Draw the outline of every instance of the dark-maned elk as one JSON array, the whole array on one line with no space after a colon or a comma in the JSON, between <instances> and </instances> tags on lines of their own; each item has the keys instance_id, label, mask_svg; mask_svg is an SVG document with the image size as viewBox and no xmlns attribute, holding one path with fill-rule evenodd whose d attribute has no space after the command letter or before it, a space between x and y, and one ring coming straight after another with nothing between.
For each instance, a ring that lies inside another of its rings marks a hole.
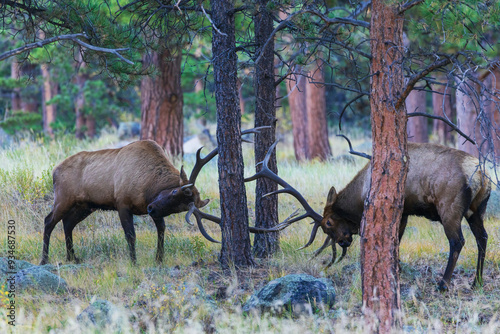
<instances>
[{"instance_id":1,"label":"dark-maned elk","mask_svg":"<svg viewBox=\"0 0 500 334\"><path fill-rule=\"evenodd\" d=\"M165 226L164 217L188 210L191 204L198 208L205 206L210 200L201 200L199 192L195 186L196 177L204 165L210 161L218 152L217 147L202 160L198 149L196 162L189 180L182 167L180 173L171 163L160 146L153 141L145 140L134 142L121 148L78 153L68 158L53 169L54 199L53 209L45 219L41 265L48 262L50 236L57 223L63 219L68 261L77 260L74 254L72 232L76 225L97 209L117 211L127 240L131 260L136 263L135 241L136 237L133 222L133 215L150 214L156 226L158 237L156 260L161 263L164 253L164 234ZM206 232L200 222L198 226L202 234L209 240L215 242ZM242 134L257 133L263 127L242 131Z\"/></svg>"},{"instance_id":2,"label":"dark-maned elk","mask_svg":"<svg viewBox=\"0 0 500 334\"><path fill-rule=\"evenodd\" d=\"M477 270L473 285L482 285L482 274L488 237L483 224L483 219L491 189L489 178L479 167L478 159L462 151L434 144L422 144L408 143L409 167L406 184L404 209L399 232L399 240L403 236L409 215L422 216L431 220L441 222L449 242L450 249L448 261L443 277L437 286L441 290L447 290L457 260L465 241L462 234L461 221L465 217L476 240L478 249ZM338 243L343 249L341 260L352 242L352 235L359 233L364 207L364 202L370 189L371 169L368 163L344 189L337 193L334 187L330 189L322 216L315 212L307 203L300 193L267 168L270 152L276 147L276 142L270 149L260 172L246 180L250 181L262 177L268 177L284 187L274 193L289 193L296 197L307 211L300 217L287 220L270 229L254 229L256 233L281 230L306 217L312 218L315 222L309 241L303 248L307 247L313 242L319 226L328 236L322 247L315 252L315 256L328 246L332 246L333 258L329 265L333 264L336 257L335 244Z\"/></svg>"}]
</instances>

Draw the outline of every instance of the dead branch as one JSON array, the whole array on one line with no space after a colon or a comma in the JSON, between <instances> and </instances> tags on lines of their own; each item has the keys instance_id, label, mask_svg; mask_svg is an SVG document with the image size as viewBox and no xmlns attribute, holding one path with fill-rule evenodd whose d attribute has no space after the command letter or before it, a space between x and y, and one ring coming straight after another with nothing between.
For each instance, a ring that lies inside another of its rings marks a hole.
<instances>
[{"instance_id":1,"label":"dead branch","mask_svg":"<svg viewBox=\"0 0 500 334\"><path fill-rule=\"evenodd\" d=\"M366 158L370 160L371 158L371 156L365 153L358 152L353 150L352 145L350 141L347 136L346 136L342 134L341 134L336 135L342 137L347 140L349 147L349 153L351 154L360 156Z\"/></svg>"},{"instance_id":2,"label":"dead branch","mask_svg":"<svg viewBox=\"0 0 500 334\"><path fill-rule=\"evenodd\" d=\"M422 112L413 112L407 114L408 117L412 117L419 116L427 117L432 119L436 119L440 120L444 122L468 141L475 145L477 143L468 136L461 131L457 126L447 119L443 117L434 115L432 115Z\"/></svg>"},{"instance_id":3,"label":"dead branch","mask_svg":"<svg viewBox=\"0 0 500 334\"><path fill-rule=\"evenodd\" d=\"M5 52L0 55L0 61L4 60L11 57L36 48L40 48L44 46L58 41L65 40L70 40L88 49L93 50L98 52L109 53L113 54L125 62L132 65L135 63L123 57L119 52L129 50L129 48L124 48L112 49L99 47L91 45L80 40L78 37L82 37L86 38L86 35L82 33L77 34L63 35L56 36L33 43L27 44L19 48Z\"/></svg>"}]
</instances>

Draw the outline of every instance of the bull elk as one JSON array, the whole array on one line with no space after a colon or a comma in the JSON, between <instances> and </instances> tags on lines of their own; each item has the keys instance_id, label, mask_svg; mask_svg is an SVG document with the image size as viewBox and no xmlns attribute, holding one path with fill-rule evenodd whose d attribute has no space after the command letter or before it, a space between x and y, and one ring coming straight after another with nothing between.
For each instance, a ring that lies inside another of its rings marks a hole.
<instances>
[{"instance_id":1,"label":"bull elk","mask_svg":"<svg viewBox=\"0 0 500 334\"><path fill-rule=\"evenodd\" d=\"M164 236L165 226L164 217L187 210L192 206L198 208L205 206L210 200L201 200L199 192L195 186L196 179L203 166L218 154L218 148L215 149L204 158L200 157L201 147L196 154L196 162L189 179L182 167L180 173L167 158L162 148L152 140L136 141L119 149L108 149L90 152L81 152L67 158L53 169L54 199L53 209L47 216L44 223L43 246L41 265L48 263L50 236L57 223L62 219L66 243L68 261L77 261L74 251L72 233L76 225L96 210L117 210L125 234L132 262L136 262L135 242L136 238L132 215L150 215L155 223L158 235L156 261L162 262L164 251ZM215 242L206 232L200 221L198 225L201 233L209 240ZM242 131L242 134L257 133L266 126Z\"/></svg>"},{"instance_id":2,"label":"bull elk","mask_svg":"<svg viewBox=\"0 0 500 334\"><path fill-rule=\"evenodd\" d=\"M399 241L403 237L409 215L421 216L431 220L441 222L449 242L450 251L447 265L442 279L437 286L441 290L447 290L460 252L465 242L462 232L461 219L465 217L476 240L478 250L477 269L473 285L482 285L482 274L488 236L483 224L483 219L491 189L489 178L486 173L478 169L479 161L474 157L462 151L440 145L408 143L408 152L410 164L406 182L404 207L399 233ZM328 267L336 261L336 242L342 247L343 251L340 260L345 256L347 249L352 244L352 236L359 233L364 207L364 201L370 189L371 169L368 163L344 189L337 193L334 187L330 189L322 217L314 211L299 192L270 170L267 166L271 152L276 147L277 141L270 149L262 164L262 169L246 181L266 177L278 183L284 188L266 195L288 193L294 196L307 212L299 217L288 219L270 229L253 229L253 233L263 233L282 230L297 221L310 217L315 221L309 241L301 249L307 247L314 241L319 226L327 236L323 245L315 252L315 256L329 246L332 247L333 257Z\"/></svg>"}]
</instances>

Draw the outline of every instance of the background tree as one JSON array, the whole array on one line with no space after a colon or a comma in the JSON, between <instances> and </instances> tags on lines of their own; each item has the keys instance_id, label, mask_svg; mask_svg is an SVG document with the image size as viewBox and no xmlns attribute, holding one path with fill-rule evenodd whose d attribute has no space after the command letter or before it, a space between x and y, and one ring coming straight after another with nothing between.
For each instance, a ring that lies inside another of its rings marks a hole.
<instances>
[{"instance_id":1,"label":"background tree","mask_svg":"<svg viewBox=\"0 0 500 334\"><path fill-rule=\"evenodd\" d=\"M141 139L149 139L154 140L169 153L175 156L183 154L183 94L181 84L181 70L182 54L180 50L176 50L173 55L168 49L161 49L159 52L153 51L143 56L143 64L145 67L152 66L158 70L159 74L144 76L141 80Z\"/></svg>"}]
</instances>

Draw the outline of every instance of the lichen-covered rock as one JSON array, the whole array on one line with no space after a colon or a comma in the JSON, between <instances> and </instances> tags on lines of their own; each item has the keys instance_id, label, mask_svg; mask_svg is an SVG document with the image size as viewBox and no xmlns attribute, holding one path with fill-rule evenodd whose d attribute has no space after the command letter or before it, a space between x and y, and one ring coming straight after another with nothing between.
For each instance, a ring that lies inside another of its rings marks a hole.
<instances>
[{"instance_id":1,"label":"lichen-covered rock","mask_svg":"<svg viewBox=\"0 0 500 334\"><path fill-rule=\"evenodd\" d=\"M324 278L318 278L305 274L292 274L276 279L270 282L259 291L250 297L243 307L243 310L247 312L252 310L267 311L279 313L285 310L297 313L305 312L310 314L324 306L332 307L335 300L335 290L331 280Z\"/></svg>"},{"instance_id":2,"label":"lichen-covered rock","mask_svg":"<svg viewBox=\"0 0 500 334\"><path fill-rule=\"evenodd\" d=\"M87 326L92 325L98 327L104 327L111 324L119 322L121 315L117 308L110 301L98 299L91 304L77 316L77 321Z\"/></svg>"},{"instance_id":3,"label":"lichen-covered rock","mask_svg":"<svg viewBox=\"0 0 500 334\"><path fill-rule=\"evenodd\" d=\"M29 268L35 266L35 265L26 261L20 260L9 260L8 258L0 257L0 278L4 278L8 275L12 275L12 273L16 273L21 270Z\"/></svg>"},{"instance_id":4,"label":"lichen-covered rock","mask_svg":"<svg viewBox=\"0 0 500 334\"><path fill-rule=\"evenodd\" d=\"M486 213L486 218L495 218L500 219L500 190L492 190L491 193L487 206Z\"/></svg>"},{"instance_id":5,"label":"lichen-covered rock","mask_svg":"<svg viewBox=\"0 0 500 334\"><path fill-rule=\"evenodd\" d=\"M15 281L16 288L20 290L35 290L42 291L46 293L61 293L67 291L68 287L66 281L62 278L48 271L41 267L37 266L33 266L28 268L18 271L13 277Z\"/></svg>"}]
</instances>

